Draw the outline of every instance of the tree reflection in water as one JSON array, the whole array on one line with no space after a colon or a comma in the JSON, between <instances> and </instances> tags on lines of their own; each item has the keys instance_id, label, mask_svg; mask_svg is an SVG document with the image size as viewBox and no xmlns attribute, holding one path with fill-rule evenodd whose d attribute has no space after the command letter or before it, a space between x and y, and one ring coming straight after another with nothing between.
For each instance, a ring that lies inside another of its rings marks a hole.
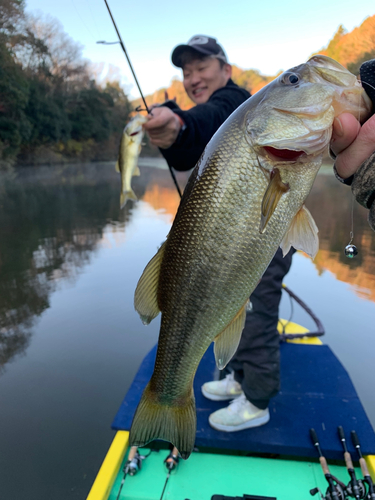
<instances>
[{"instance_id":1,"label":"tree reflection in water","mask_svg":"<svg viewBox=\"0 0 375 500\"><path fill-rule=\"evenodd\" d=\"M108 221L119 217L118 202L113 195L118 186L118 177L112 174L112 166L91 166L69 167L51 170L47 168L22 170L9 174L3 174L0 179L0 226L1 230L0 247L0 375L4 370L5 365L17 355L24 353L30 341L31 330L38 316L50 306L50 295L56 288L62 278L74 281L83 266L88 263L103 233L103 229ZM130 206L120 214L122 225L130 218L132 207Z\"/></svg>"},{"instance_id":2,"label":"tree reflection in water","mask_svg":"<svg viewBox=\"0 0 375 500\"><path fill-rule=\"evenodd\" d=\"M128 203L124 210L119 211L119 178L112 164L92 164L76 166L28 168L0 175L0 375L8 362L24 352L29 344L32 328L36 320L50 306L50 296L62 280L74 280L90 259L103 235L104 228L109 223L116 225L123 231L132 215L134 204ZM330 168L330 175L319 175L306 203L319 227L320 249L314 263L320 274L328 269L340 280L350 283L359 294L375 302L375 238L367 223L367 211L355 203L354 212L354 243L358 246L359 256L351 261L344 256L344 249L349 240L352 201L350 189L336 181ZM157 210L161 209L170 214L172 220L177 209L179 200L167 170L142 167L142 176L133 179L133 186L138 196ZM185 184L189 173L177 173L181 187Z\"/></svg>"}]
</instances>

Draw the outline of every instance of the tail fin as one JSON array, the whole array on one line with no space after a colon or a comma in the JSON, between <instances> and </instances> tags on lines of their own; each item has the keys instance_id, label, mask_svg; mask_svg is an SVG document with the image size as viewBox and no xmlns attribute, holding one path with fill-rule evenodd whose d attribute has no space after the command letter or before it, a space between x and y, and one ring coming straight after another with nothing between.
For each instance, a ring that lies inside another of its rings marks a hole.
<instances>
[{"instance_id":1,"label":"tail fin","mask_svg":"<svg viewBox=\"0 0 375 500\"><path fill-rule=\"evenodd\" d=\"M130 190L125 192L121 192L120 199L120 206L122 209L125 205L128 199L138 200L136 199L138 199L133 190L131 188Z\"/></svg>"},{"instance_id":2,"label":"tail fin","mask_svg":"<svg viewBox=\"0 0 375 500\"><path fill-rule=\"evenodd\" d=\"M191 453L194 447L196 431L196 419L195 402L193 389L190 396L186 398L185 404L177 406L171 406L163 405L158 402L150 389L148 384L144 391L134 417L130 433L130 446L136 446L141 447L155 439L162 439L171 443L177 448L183 459L187 459Z\"/></svg>"}]
</instances>

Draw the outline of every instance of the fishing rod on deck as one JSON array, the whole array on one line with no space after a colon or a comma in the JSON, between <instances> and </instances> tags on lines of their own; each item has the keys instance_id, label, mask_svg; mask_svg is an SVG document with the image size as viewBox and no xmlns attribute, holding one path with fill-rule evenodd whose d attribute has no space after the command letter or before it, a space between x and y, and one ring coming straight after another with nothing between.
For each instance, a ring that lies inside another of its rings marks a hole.
<instances>
[{"instance_id":1,"label":"fishing rod on deck","mask_svg":"<svg viewBox=\"0 0 375 500\"><path fill-rule=\"evenodd\" d=\"M127 476L132 476L136 475L138 471L140 471L142 467L142 462L155 450L151 449L150 450L147 455L143 455L139 454L137 446L131 446L129 453L128 458L123 469L123 476L116 499L119 500L123 486Z\"/></svg>"},{"instance_id":2,"label":"fishing rod on deck","mask_svg":"<svg viewBox=\"0 0 375 500\"><path fill-rule=\"evenodd\" d=\"M119 43L124 53L138 89L140 94L146 110L148 114L153 114L148 107L144 96L132 65L124 44L121 36L108 3L107 0L104 0L106 6L119 40L118 44ZM170 167L168 163L169 170L176 188L181 199L182 194L171 166ZM107 43L103 41L98 42L99 43Z\"/></svg>"},{"instance_id":3,"label":"fishing rod on deck","mask_svg":"<svg viewBox=\"0 0 375 500\"><path fill-rule=\"evenodd\" d=\"M347 470L351 479L346 488L347 495L353 497L357 500L365 498L366 492L366 488L361 480L357 480L351 456L347 449L344 431L343 427L339 425L338 430L338 434L344 450L344 458Z\"/></svg>"},{"instance_id":4,"label":"fishing rod on deck","mask_svg":"<svg viewBox=\"0 0 375 500\"><path fill-rule=\"evenodd\" d=\"M366 497L367 500L375 500L375 493L374 484L368 470L366 462L363 456L361 451L359 439L354 429L351 434L352 443L356 449L359 456L359 461L364 480L367 484L368 490Z\"/></svg>"},{"instance_id":5,"label":"fishing rod on deck","mask_svg":"<svg viewBox=\"0 0 375 500\"><path fill-rule=\"evenodd\" d=\"M319 461L325 477L328 483L328 487L325 496L321 495L325 500L345 500L345 486L343 483L330 473L327 462L325 458L322 453L316 432L312 427L310 430L310 437L313 444L317 450L319 454ZM315 488L309 491L312 496L321 491L318 488Z\"/></svg>"},{"instance_id":6,"label":"fishing rod on deck","mask_svg":"<svg viewBox=\"0 0 375 500\"><path fill-rule=\"evenodd\" d=\"M166 479L163 490L161 494L160 500L163 500L163 497L170 477L173 471L176 469L179 462L179 453L176 447L172 447L174 448L172 450L164 461L165 464L168 471Z\"/></svg>"}]
</instances>

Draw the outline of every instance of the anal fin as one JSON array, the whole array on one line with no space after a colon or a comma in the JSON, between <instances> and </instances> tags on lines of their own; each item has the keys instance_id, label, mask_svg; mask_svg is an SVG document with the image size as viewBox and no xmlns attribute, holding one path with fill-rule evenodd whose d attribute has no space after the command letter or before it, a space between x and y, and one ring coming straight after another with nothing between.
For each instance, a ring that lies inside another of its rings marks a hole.
<instances>
[{"instance_id":1,"label":"anal fin","mask_svg":"<svg viewBox=\"0 0 375 500\"><path fill-rule=\"evenodd\" d=\"M236 351L240 341L246 318L246 312L248 301L247 299L246 301L232 321L227 326L214 340L214 351L216 363L220 370L224 369L227 364L233 356Z\"/></svg>"},{"instance_id":2,"label":"anal fin","mask_svg":"<svg viewBox=\"0 0 375 500\"><path fill-rule=\"evenodd\" d=\"M155 255L146 266L136 288L134 300L134 304L135 308L139 314L143 323L148 324L159 314L160 310L158 305L157 292L160 273L160 269L165 247L165 241Z\"/></svg>"},{"instance_id":3,"label":"anal fin","mask_svg":"<svg viewBox=\"0 0 375 500\"><path fill-rule=\"evenodd\" d=\"M140 170L138 165L137 164L134 168L133 176L140 176L141 174Z\"/></svg>"}]
</instances>

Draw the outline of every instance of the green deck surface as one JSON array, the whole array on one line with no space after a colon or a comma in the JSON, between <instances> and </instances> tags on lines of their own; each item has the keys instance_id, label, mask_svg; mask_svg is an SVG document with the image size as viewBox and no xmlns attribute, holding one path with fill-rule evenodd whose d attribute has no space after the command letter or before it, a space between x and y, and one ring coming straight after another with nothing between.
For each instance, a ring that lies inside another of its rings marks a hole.
<instances>
[{"instance_id":1,"label":"green deck surface","mask_svg":"<svg viewBox=\"0 0 375 500\"><path fill-rule=\"evenodd\" d=\"M177 468L170 477L162 500L210 500L213 494L241 497L245 494L275 497L279 500L307 500L311 497L308 490L318 486L324 494L328 484L323 475L318 459L316 463L295 460L251 457L203 453L193 453L187 461L181 460ZM153 452L144 461L141 470L134 476L127 476L123 486L119 500L160 500L167 475L167 471L163 462L168 453L165 449L158 452ZM330 465L330 472L344 483L348 484L349 476L344 466ZM123 475L122 466L108 500L116 500ZM362 477L359 468L356 472L358 478ZM142 449L142 453L147 454L148 450Z\"/></svg>"}]
</instances>

